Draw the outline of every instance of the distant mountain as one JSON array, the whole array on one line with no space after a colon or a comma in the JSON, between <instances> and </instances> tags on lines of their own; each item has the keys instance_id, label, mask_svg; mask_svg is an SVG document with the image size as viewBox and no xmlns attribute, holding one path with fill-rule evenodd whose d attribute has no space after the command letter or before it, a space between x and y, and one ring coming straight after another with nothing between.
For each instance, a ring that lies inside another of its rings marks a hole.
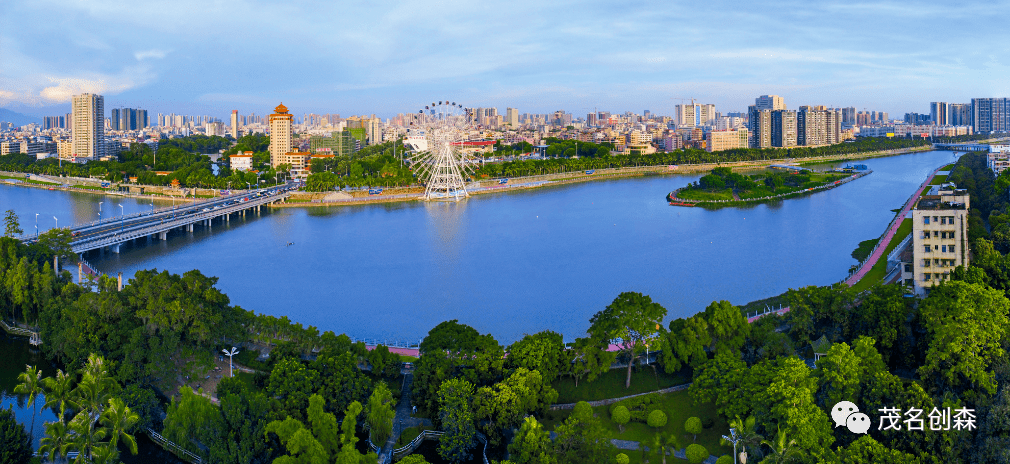
<instances>
[{"instance_id":1,"label":"distant mountain","mask_svg":"<svg viewBox=\"0 0 1010 464\"><path fill-rule=\"evenodd\" d=\"M0 108L0 121L9 122L17 127L31 123L42 123L42 118L26 115L2 108Z\"/></svg>"}]
</instances>

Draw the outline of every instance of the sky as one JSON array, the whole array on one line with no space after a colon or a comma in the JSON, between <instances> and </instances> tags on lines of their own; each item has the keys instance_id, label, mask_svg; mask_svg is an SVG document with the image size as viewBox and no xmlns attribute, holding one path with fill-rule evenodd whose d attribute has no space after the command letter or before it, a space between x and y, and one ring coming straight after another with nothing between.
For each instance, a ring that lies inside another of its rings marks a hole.
<instances>
[{"instance_id":1,"label":"sky","mask_svg":"<svg viewBox=\"0 0 1010 464\"><path fill-rule=\"evenodd\" d=\"M783 95L787 106L820 105L886 111L896 118L907 112L929 113L929 101L969 102L972 97L1010 97L1008 31L1000 24L1007 2L773 1L674 0L625 2L603 1L442 1L176 0L168 1L60 0L4 0L0 15L0 107L36 116L67 114L71 95L84 92L104 94L106 108L137 107L156 113L205 114L225 118L233 109L242 114L268 114L281 101L297 116L307 113L372 114L384 117L413 112L434 101L449 100L471 107L516 107L521 112L543 113L564 110L581 117L592 110L673 115L674 105L690 99L715 105L720 112L744 111L761 94Z\"/></svg>"}]
</instances>

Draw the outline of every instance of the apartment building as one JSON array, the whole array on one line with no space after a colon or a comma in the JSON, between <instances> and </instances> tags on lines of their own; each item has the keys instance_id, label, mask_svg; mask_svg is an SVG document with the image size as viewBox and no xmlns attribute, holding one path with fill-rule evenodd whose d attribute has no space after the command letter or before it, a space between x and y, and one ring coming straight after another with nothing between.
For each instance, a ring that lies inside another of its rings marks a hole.
<instances>
[{"instance_id":1,"label":"apartment building","mask_svg":"<svg viewBox=\"0 0 1010 464\"><path fill-rule=\"evenodd\" d=\"M707 134L705 140L705 149L710 152L720 151L741 148L747 148L749 144L748 139L748 132L746 128L739 128L739 129L719 131L712 131Z\"/></svg>"},{"instance_id":2,"label":"apartment building","mask_svg":"<svg viewBox=\"0 0 1010 464\"><path fill-rule=\"evenodd\" d=\"M918 200L912 212L912 225L911 240L902 254L902 279L905 284L912 286L916 294L925 294L933 286L949 278L951 271L959 265L969 265L968 240L968 213L970 206L969 195L966 189L957 189L953 182L934 187Z\"/></svg>"},{"instance_id":3,"label":"apartment building","mask_svg":"<svg viewBox=\"0 0 1010 464\"><path fill-rule=\"evenodd\" d=\"M285 154L291 152L292 144L292 135L293 115L289 114L288 109L282 103L275 108L275 113L269 116L270 138L269 150L271 159L271 166L274 168L281 164L286 164L282 160Z\"/></svg>"}]
</instances>

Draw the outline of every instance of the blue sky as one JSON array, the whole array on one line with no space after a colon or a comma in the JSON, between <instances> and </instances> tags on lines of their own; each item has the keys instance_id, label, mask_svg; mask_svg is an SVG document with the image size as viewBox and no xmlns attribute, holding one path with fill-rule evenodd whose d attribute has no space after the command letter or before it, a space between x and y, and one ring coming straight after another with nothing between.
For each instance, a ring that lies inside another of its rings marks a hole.
<instances>
[{"instance_id":1,"label":"blue sky","mask_svg":"<svg viewBox=\"0 0 1010 464\"><path fill-rule=\"evenodd\" d=\"M781 94L791 109L808 103L886 111L896 118L908 111L928 112L929 101L967 102L973 97L1010 95L1008 34L998 20L1005 15L1006 3L959 2L721 1L399 1L276 1L184 0L162 1L64 0L5 0L0 15L0 107L36 116L69 112L69 96L88 90L106 96L106 107L142 107L153 113L208 114L223 117L235 108L242 114L267 114L281 100L295 113L375 114L384 117L417 110L427 102L448 99L472 106L518 107L521 112L546 112L562 109L583 115L592 109L670 114L681 97L716 104L719 112L742 111L760 94Z\"/></svg>"}]
</instances>

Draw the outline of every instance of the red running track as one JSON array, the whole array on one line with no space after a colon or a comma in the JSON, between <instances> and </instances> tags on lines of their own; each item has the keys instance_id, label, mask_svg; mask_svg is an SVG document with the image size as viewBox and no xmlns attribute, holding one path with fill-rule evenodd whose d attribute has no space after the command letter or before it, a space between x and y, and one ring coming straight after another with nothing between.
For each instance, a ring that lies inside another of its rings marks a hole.
<instances>
[{"instance_id":1,"label":"red running track","mask_svg":"<svg viewBox=\"0 0 1010 464\"><path fill-rule=\"evenodd\" d=\"M908 213L919 198L924 188L928 187L936 173L943 169L943 165L932 172L909 199L889 228L870 257L857 271L844 281L845 284L852 286L868 273L881 257L903 221Z\"/></svg>"}]
</instances>

